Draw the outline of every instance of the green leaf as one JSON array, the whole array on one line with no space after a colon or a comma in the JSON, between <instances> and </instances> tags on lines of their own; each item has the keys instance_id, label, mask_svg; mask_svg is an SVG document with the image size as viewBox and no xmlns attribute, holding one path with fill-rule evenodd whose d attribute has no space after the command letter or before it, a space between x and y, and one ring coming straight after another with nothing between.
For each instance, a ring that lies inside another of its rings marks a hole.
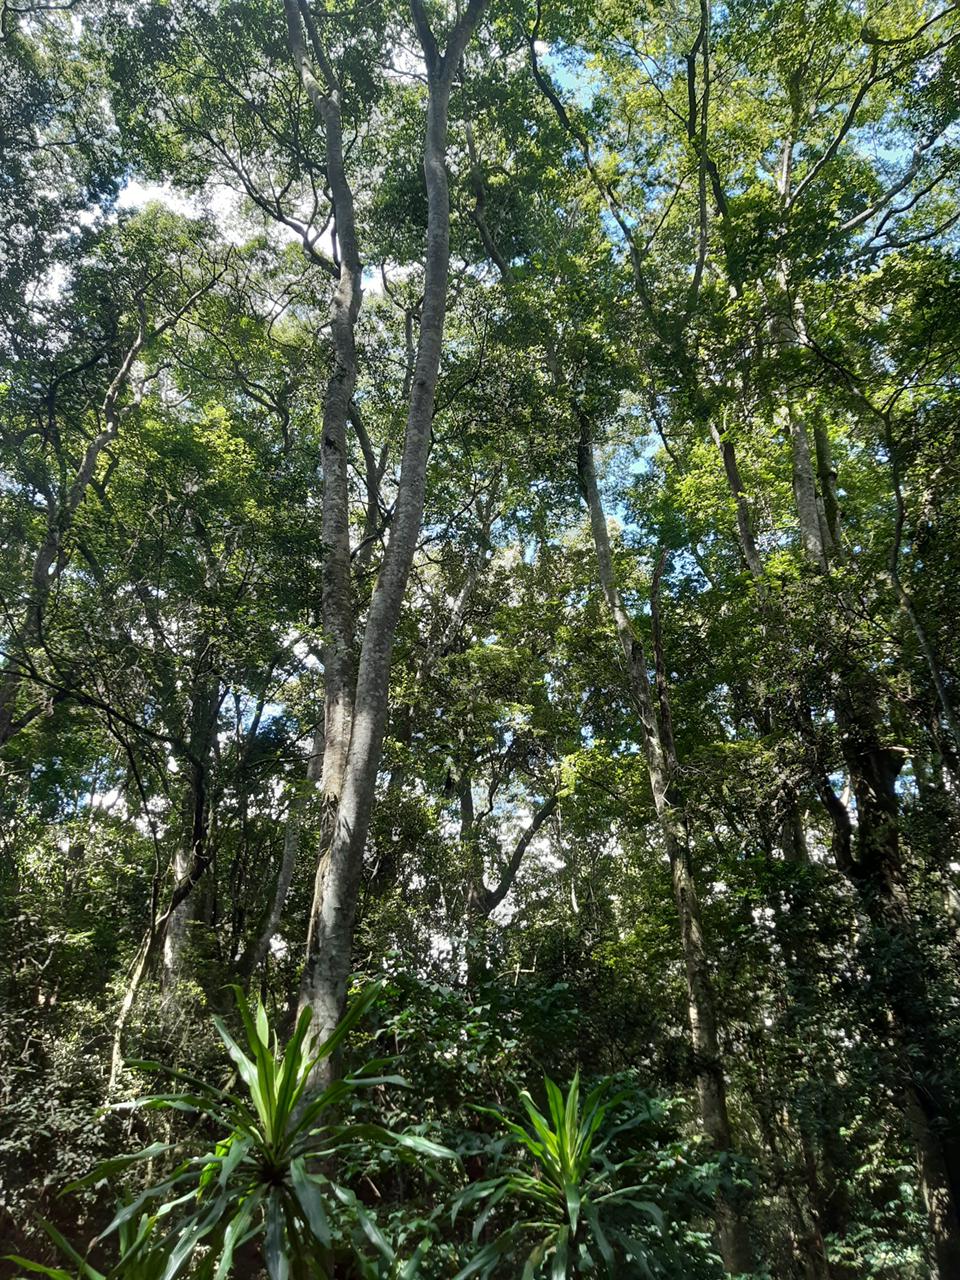
<instances>
[{"instance_id":1,"label":"green leaf","mask_svg":"<svg viewBox=\"0 0 960 1280\"><path fill-rule=\"evenodd\" d=\"M612 1246L602 1227L599 1216L595 1208L588 1200L583 1203L583 1214L590 1228L592 1236L599 1248L609 1273L612 1275L615 1260Z\"/></svg>"},{"instance_id":2,"label":"green leaf","mask_svg":"<svg viewBox=\"0 0 960 1280\"><path fill-rule=\"evenodd\" d=\"M244 1026L248 1047L252 1053L256 1076L256 1090L250 1090L263 1126L265 1139L269 1143L273 1143L276 1136L276 1062L268 1044L269 1030L262 1038L241 988L233 987L239 1012ZM266 1016L264 1012L263 1017L266 1027Z\"/></svg>"},{"instance_id":3,"label":"green leaf","mask_svg":"<svg viewBox=\"0 0 960 1280\"><path fill-rule=\"evenodd\" d=\"M220 1037L246 1085L263 1128L265 1141L270 1141L269 1125L270 1119L270 1112L261 1090L259 1073L256 1064L247 1057L233 1039L220 1018L214 1015L213 1021Z\"/></svg>"},{"instance_id":4,"label":"green leaf","mask_svg":"<svg viewBox=\"0 0 960 1280\"><path fill-rule=\"evenodd\" d=\"M127 1204L121 1206L109 1224L100 1234L99 1239L105 1238L126 1223L132 1220L148 1203L159 1198L166 1192L171 1190L180 1183L191 1178L191 1170L182 1164L172 1177L159 1184L147 1188ZM191 1191L185 1199L194 1193Z\"/></svg>"},{"instance_id":5,"label":"green leaf","mask_svg":"<svg viewBox=\"0 0 960 1280\"><path fill-rule=\"evenodd\" d=\"M551 1271L551 1280L566 1280L569 1263L569 1249L570 1231L565 1227L561 1227L557 1234Z\"/></svg>"},{"instance_id":6,"label":"green leaf","mask_svg":"<svg viewBox=\"0 0 960 1280\"><path fill-rule=\"evenodd\" d=\"M419 1243L415 1252L412 1256L403 1266L398 1275L398 1280L416 1280L419 1274L419 1267L422 1260L430 1246L430 1242L425 1240Z\"/></svg>"},{"instance_id":7,"label":"green leaf","mask_svg":"<svg viewBox=\"0 0 960 1280\"><path fill-rule=\"evenodd\" d=\"M130 1155L112 1158L101 1162L87 1175L68 1184L59 1194L62 1195L91 1186L124 1170L130 1165L142 1160L148 1160L174 1149L177 1144L173 1144L157 1142Z\"/></svg>"},{"instance_id":8,"label":"green leaf","mask_svg":"<svg viewBox=\"0 0 960 1280\"><path fill-rule=\"evenodd\" d=\"M495 1207L508 1193L511 1189L511 1181L505 1177L498 1187L497 1185L489 1197L483 1210L474 1223L472 1235L473 1241L477 1241L490 1215Z\"/></svg>"},{"instance_id":9,"label":"green leaf","mask_svg":"<svg viewBox=\"0 0 960 1280\"><path fill-rule=\"evenodd\" d=\"M38 1222L43 1231L62 1253L73 1261L79 1270L80 1274L88 1280L104 1280L102 1274L86 1261L54 1225L45 1219L39 1217Z\"/></svg>"},{"instance_id":10,"label":"green leaf","mask_svg":"<svg viewBox=\"0 0 960 1280\"><path fill-rule=\"evenodd\" d=\"M516 1225L509 1228L478 1252L471 1261L456 1274L453 1280L464 1280L483 1271L488 1271L500 1258L514 1247L517 1230Z\"/></svg>"},{"instance_id":11,"label":"green leaf","mask_svg":"<svg viewBox=\"0 0 960 1280\"><path fill-rule=\"evenodd\" d=\"M395 1253L376 1224L364 1210L359 1203L355 1194L348 1189L335 1184L331 1184L332 1189L337 1197L343 1204L349 1207L356 1213L358 1221L364 1234L383 1256L387 1262L392 1264L395 1259Z\"/></svg>"},{"instance_id":12,"label":"green leaf","mask_svg":"<svg viewBox=\"0 0 960 1280\"><path fill-rule=\"evenodd\" d=\"M222 1101L239 1102L237 1098L228 1092L219 1088L183 1069L170 1067L157 1061L149 1060L130 1059L125 1062L126 1067L162 1075L189 1083L200 1093ZM111 1105L111 1109L122 1109L129 1104L121 1102Z\"/></svg>"},{"instance_id":13,"label":"green leaf","mask_svg":"<svg viewBox=\"0 0 960 1280\"><path fill-rule=\"evenodd\" d=\"M537 1244L526 1258L521 1280L533 1280L534 1275L543 1262L549 1248L553 1236L551 1236Z\"/></svg>"},{"instance_id":14,"label":"green leaf","mask_svg":"<svg viewBox=\"0 0 960 1280\"><path fill-rule=\"evenodd\" d=\"M269 1049L269 1029L266 1012L264 1007L262 1001L258 1001L255 1022L257 1035L263 1045Z\"/></svg>"},{"instance_id":15,"label":"green leaf","mask_svg":"<svg viewBox=\"0 0 960 1280\"><path fill-rule=\"evenodd\" d=\"M564 1182L564 1191L568 1216L571 1230L575 1235L578 1226L581 1202L581 1193L578 1184L570 1180Z\"/></svg>"},{"instance_id":16,"label":"green leaf","mask_svg":"<svg viewBox=\"0 0 960 1280\"><path fill-rule=\"evenodd\" d=\"M301 1013L293 1035L286 1047L280 1067L276 1104L276 1120L278 1132L288 1138L287 1122L308 1082L307 1065L304 1058L303 1048L310 1025L311 1011L305 1008Z\"/></svg>"},{"instance_id":17,"label":"green leaf","mask_svg":"<svg viewBox=\"0 0 960 1280\"><path fill-rule=\"evenodd\" d=\"M266 1217L266 1231L264 1243L264 1254L270 1280L287 1280L289 1273L289 1258L285 1247L283 1213L281 1193L276 1189L270 1191Z\"/></svg>"},{"instance_id":18,"label":"green leaf","mask_svg":"<svg viewBox=\"0 0 960 1280\"><path fill-rule=\"evenodd\" d=\"M434 1159L443 1160L458 1160L459 1158L456 1153L447 1147L432 1141L418 1134L402 1133L398 1134L390 1134L391 1139L398 1145Z\"/></svg>"},{"instance_id":19,"label":"green leaf","mask_svg":"<svg viewBox=\"0 0 960 1280\"><path fill-rule=\"evenodd\" d=\"M290 1169L292 1187L305 1216L310 1229L317 1240L325 1247L329 1247L331 1240L330 1226L323 1203L323 1198L317 1181L307 1173L303 1157L298 1157L291 1162Z\"/></svg>"},{"instance_id":20,"label":"green leaf","mask_svg":"<svg viewBox=\"0 0 960 1280\"><path fill-rule=\"evenodd\" d=\"M380 995L383 989L383 983L374 983L367 986L348 1008L333 1032L315 1051L315 1056L311 1064L311 1068L322 1060L335 1054L352 1029L362 1018Z\"/></svg>"},{"instance_id":21,"label":"green leaf","mask_svg":"<svg viewBox=\"0 0 960 1280\"><path fill-rule=\"evenodd\" d=\"M225 1229L222 1246L215 1273L215 1280L226 1280L232 1267L234 1250L243 1242L254 1212L262 1200L262 1192L258 1191L243 1201Z\"/></svg>"},{"instance_id":22,"label":"green leaf","mask_svg":"<svg viewBox=\"0 0 960 1280\"><path fill-rule=\"evenodd\" d=\"M662 1210L655 1203L648 1201L640 1201L629 1197L629 1192L635 1190L646 1190L646 1188L629 1188L608 1193L597 1197L597 1203L612 1201L628 1204L632 1208L644 1213L654 1222L662 1232L667 1228Z\"/></svg>"},{"instance_id":23,"label":"green leaf","mask_svg":"<svg viewBox=\"0 0 960 1280\"><path fill-rule=\"evenodd\" d=\"M10 1254L2 1256L4 1261L9 1261L32 1272L48 1276L53 1280L75 1280L74 1276L64 1270L31 1261L19 1255Z\"/></svg>"}]
</instances>

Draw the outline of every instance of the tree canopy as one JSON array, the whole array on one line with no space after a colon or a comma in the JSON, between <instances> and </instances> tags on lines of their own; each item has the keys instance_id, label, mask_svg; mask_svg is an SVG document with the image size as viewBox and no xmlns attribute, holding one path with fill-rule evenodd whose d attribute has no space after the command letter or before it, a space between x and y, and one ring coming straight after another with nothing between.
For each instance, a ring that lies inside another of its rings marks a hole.
<instances>
[{"instance_id":1,"label":"tree canopy","mask_svg":"<svg viewBox=\"0 0 960 1280\"><path fill-rule=\"evenodd\" d=\"M960 5L922 0L356 0L0 0L0 1238L11 1276L176 1277L659 1277L689 1280L956 1280L960 1260Z\"/></svg>"}]
</instances>

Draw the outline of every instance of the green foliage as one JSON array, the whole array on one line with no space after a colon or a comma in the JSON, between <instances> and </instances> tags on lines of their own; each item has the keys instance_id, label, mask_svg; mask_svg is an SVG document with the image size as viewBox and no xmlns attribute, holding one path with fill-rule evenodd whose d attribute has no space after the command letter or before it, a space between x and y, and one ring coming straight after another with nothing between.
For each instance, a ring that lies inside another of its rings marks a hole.
<instances>
[{"instance_id":1,"label":"green foliage","mask_svg":"<svg viewBox=\"0 0 960 1280\"><path fill-rule=\"evenodd\" d=\"M601 1266L607 1275L650 1275L651 1242L633 1237L645 1216L662 1231L665 1223L660 1207L645 1197L650 1190L642 1184L624 1186L637 1163L635 1157L612 1162L606 1150L623 1126L611 1126L606 1117L620 1099L607 1096L607 1081L597 1086L581 1102L578 1072L564 1097L549 1076L544 1080L548 1110L544 1114L525 1090L519 1096L527 1117L526 1125L516 1124L498 1111L487 1111L523 1148L528 1166L515 1168L497 1178L471 1186L458 1201L458 1209L479 1199L486 1202L473 1227L474 1240L478 1239L498 1205L523 1215L481 1248L474 1258L458 1273L458 1280L474 1275L491 1276L505 1254L515 1254L524 1238L536 1240L523 1262L523 1280L548 1274L556 1280L578 1274L595 1274Z\"/></svg>"},{"instance_id":2,"label":"green foliage","mask_svg":"<svg viewBox=\"0 0 960 1280\"><path fill-rule=\"evenodd\" d=\"M8 1259L31 1273L44 1275L53 1280L161 1280L167 1271L172 1242L155 1242L159 1233L157 1215L142 1214L139 1220L135 1218L121 1222L117 1229L118 1260L106 1273L98 1271L86 1258L81 1256L53 1225L41 1219L40 1226L59 1251L74 1267L70 1273L60 1267L52 1267L11 1254Z\"/></svg>"},{"instance_id":3,"label":"green foliage","mask_svg":"<svg viewBox=\"0 0 960 1280\"><path fill-rule=\"evenodd\" d=\"M452 260L421 530L393 644L388 725L359 883L354 964L383 983L370 1008L374 1031L343 1043L345 1075L304 1128L310 1060L299 1028L285 1048L241 1005L239 1039L217 1040L209 1017L239 974L274 1012L293 1003L331 800L318 786L328 652L324 413L329 388L344 389L330 321L341 247L324 121L291 54L283 5L273 0L79 0L65 9L21 1L0 14L0 725L0 950L0 1244L57 1277L242 1270L258 1249L272 1267L444 1280L467 1267L505 1277L609 1269L619 1273L716 1278L713 1193L739 1207L771 1275L928 1279L933 1260L906 1097L922 1098L946 1167L958 1167L960 1095L957 971L960 573L958 9L928 0L677 0L489 6L452 85L448 141ZM344 464L354 662L394 521L424 290L426 90L409 5L302 3L308 52L335 81L364 274ZM706 1064L692 1041L684 939L701 934L736 1157L708 1147L697 1107ZM657 679L655 721L671 722L678 763L669 785L700 912L681 921L631 673ZM578 482L578 447L591 443L618 589L638 646L625 658ZM171 1090L96 1122L114 1049L171 1065ZM154 931L186 866L197 874L184 905L179 981L166 971ZM58 1199L56 1187L134 1143L155 1154L115 1169L131 1199L117 1208L107 1181ZM829 553L812 557L798 501L806 483ZM540 1096L540 1077L578 1078L609 1092ZM275 930L270 906L291 852L291 882ZM456 1200L485 1206L475 1245ZM650 600L661 550L659 667ZM557 801L528 847L521 840L540 805ZM426 1L439 32L458 7ZM218 1075L225 1042L239 1084ZM65 1241L97 1239L88 1258Z\"/></svg>"},{"instance_id":4,"label":"green foliage","mask_svg":"<svg viewBox=\"0 0 960 1280\"><path fill-rule=\"evenodd\" d=\"M121 1258L108 1274L170 1280L186 1271L220 1279L233 1273L235 1251L256 1241L272 1279L301 1275L326 1276L333 1268L344 1215L358 1223L353 1250L359 1254L361 1239L374 1245L390 1269L365 1261L365 1275L406 1275L379 1229L354 1195L323 1170L345 1149L359 1141L380 1142L430 1158L451 1158L452 1153L416 1133L392 1133L377 1125L341 1123L335 1119L355 1089L403 1082L399 1077L382 1075L383 1060L374 1061L318 1090L314 1082L319 1065L333 1057L379 994L373 985L353 1003L334 1033L310 1055L307 1050L311 1013L306 1008L282 1053L261 1004L252 1013L240 988L234 989L245 1035L246 1053L218 1017L215 1025L242 1084L242 1094L218 1088L186 1072L151 1062L131 1062L136 1069L159 1071L185 1087L177 1092L150 1095L119 1107L180 1111L209 1120L222 1134L209 1151L176 1164L160 1182L152 1183L122 1206L98 1238L120 1231ZM66 1189L74 1191L170 1153L170 1144L155 1143L138 1152L107 1161ZM341 1223L333 1225L334 1210L341 1215ZM131 1223L141 1224L131 1238Z\"/></svg>"}]
</instances>

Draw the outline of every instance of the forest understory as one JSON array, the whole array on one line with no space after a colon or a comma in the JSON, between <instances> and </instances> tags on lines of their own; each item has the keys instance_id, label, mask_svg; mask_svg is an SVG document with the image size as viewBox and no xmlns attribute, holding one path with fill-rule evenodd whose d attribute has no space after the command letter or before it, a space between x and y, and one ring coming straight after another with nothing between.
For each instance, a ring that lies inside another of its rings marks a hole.
<instances>
[{"instance_id":1,"label":"forest understory","mask_svg":"<svg viewBox=\"0 0 960 1280\"><path fill-rule=\"evenodd\" d=\"M960 1280L960 3L912 0L0 0L0 1276L92 1280Z\"/></svg>"}]
</instances>

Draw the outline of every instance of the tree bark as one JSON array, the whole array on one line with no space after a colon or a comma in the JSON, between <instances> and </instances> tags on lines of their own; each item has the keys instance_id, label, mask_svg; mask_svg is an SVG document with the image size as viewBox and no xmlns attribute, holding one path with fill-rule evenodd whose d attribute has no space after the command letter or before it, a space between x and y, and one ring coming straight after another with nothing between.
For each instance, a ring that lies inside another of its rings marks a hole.
<instances>
[{"instance_id":1,"label":"tree bark","mask_svg":"<svg viewBox=\"0 0 960 1280\"><path fill-rule=\"evenodd\" d=\"M541 828L557 808L558 798L555 794L547 797L535 810L529 824L518 836L508 858L502 860L496 885L490 889L484 880L482 859L476 849L476 834L473 828L472 797L468 798L469 780L465 778L461 793L461 840L471 846L470 869L470 884L468 888L468 912L476 920L486 920L507 897L515 882L527 850Z\"/></svg>"},{"instance_id":2,"label":"tree bark","mask_svg":"<svg viewBox=\"0 0 960 1280\"><path fill-rule=\"evenodd\" d=\"M828 534L835 554L839 556L841 550L840 535L841 510L837 484L837 473L826 428L820 420L814 422L814 438L817 463L817 472Z\"/></svg>"},{"instance_id":3,"label":"tree bark","mask_svg":"<svg viewBox=\"0 0 960 1280\"><path fill-rule=\"evenodd\" d=\"M803 407L791 396L789 388L781 388L783 403L777 415L785 427L791 450L792 483L802 542L807 557L816 568L824 570L833 552L833 545L823 501L817 489L816 474ZM806 334L801 301L791 296L787 263L781 260L777 267L776 284L779 294L771 309L770 324L774 340L781 352L799 351L805 344ZM785 154L779 185L781 197L785 200L789 199L790 177L790 164Z\"/></svg>"},{"instance_id":4,"label":"tree bark","mask_svg":"<svg viewBox=\"0 0 960 1280\"><path fill-rule=\"evenodd\" d=\"M802 541L807 557L816 568L825 569L827 564L827 548L825 544L821 506L816 486L815 476L806 425L802 415L795 405L787 405L784 412L791 448L792 470L792 482Z\"/></svg>"},{"instance_id":5,"label":"tree bark","mask_svg":"<svg viewBox=\"0 0 960 1280\"><path fill-rule=\"evenodd\" d=\"M188 757L185 761L187 776L181 811L180 838L174 850L172 867L175 899L181 888L188 885L193 889L197 877L191 881L191 869L205 866L209 860L207 848L210 812L209 767L220 703L220 681L210 668L211 651L209 637L203 636L198 640L187 743ZM193 901L191 895L184 894L172 907L165 922L162 943L162 983L168 999L172 999L176 984L181 974Z\"/></svg>"},{"instance_id":6,"label":"tree bark","mask_svg":"<svg viewBox=\"0 0 960 1280\"><path fill-rule=\"evenodd\" d=\"M857 805L857 825L846 871L878 940L879 970L876 974L890 1018L904 1079L906 1119L915 1143L921 1187L940 1280L960 1275L960 1131L953 1105L938 1082L946 1049L937 994L929 989L929 964L920 946L900 849L898 778L903 762L903 754L883 744L878 711L871 697L851 678L845 682L838 699L838 720L842 736L842 746Z\"/></svg>"},{"instance_id":7,"label":"tree bark","mask_svg":"<svg viewBox=\"0 0 960 1280\"><path fill-rule=\"evenodd\" d=\"M322 772L324 745L324 731L319 727L313 734L305 775L292 795L286 821L281 861L269 909L257 935L239 961L238 968L245 983L249 981L266 958L272 939L276 934L281 922L284 907L292 882L301 845L301 832L304 811Z\"/></svg>"},{"instance_id":8,"label":"tree bark","mask_svg":"<svg viewBox=\"0 0 960 1280\"><path fill-rule=\"evenodd\" d=\"M424 159L428 212L424 291L418 349L410 395L397 499L386 550L371 599L359 659L351 731L343 775L343 784L328 852L319 864L300 994L301 1007L311 1006L314 1040L326 1039L339 1021L345 1001L360 876L388 712L390 668L395 631L422 521L426 472L445 317L449 262L450 211L446 164L448 107L452 84L464 50L482 12L484 0L471 0L450 34L445 54L440 54L421 0L413 0L413 17L427 64L428 96Z\"/></svg>"},{"instance_id":9,"label":"tree bark","mask_svg":"<svg viewBox=\"0 0 960 1280\"><path fill-rule=\"evenodd\" d=\"M724 1067L719 1044L716 1002L703 933L699 901L690 863L687 821L674 796L676 763L661 654L657 653L658 685L661 719L656 712L642 643L623 604L615 574L605 516L597 482L588 422L581 416L578 452L579 483L588 508L601 585L627 667L630 692L640 720L642 742L655 806L670 867L682 943L687 993L687 1008L702 1125L711 1144L719 1155L735 1153L727 1108ZM721 1191L716 1200L716 1215L719 1244L725 1268L732 1275L753 1270L753 1255L746 1221L738 1204ZM655 635L660 621L654 617Z\"/></svg>"},{"instance_id":10,"label":"tree bark","mask_svg":"<svg viewBox=\"0 0 960 1280\"><path fill-rule=\"evenodd\" d=\"M721 433L714 427L712 433L714 440L721 452L725 473L730 491L736 506L738 535L745 562L753 578L760 583L763 579L763 568L753 532L749 503L739 469L734 443L725 430Z\"/></svg>"},{"instance_id":11,"label":"tree bark","mask_svg":"<svg viewBox=\"0 0 960 1280\"><path fill-rule=\"evenodd\" d=\"M330 305L333 366L326 385L323 412L322 453L323 480L321 530L323 554L321 604L323 635L324 722L321 791L328 814L334 813L340 800L352 727L356 676L354 603L351 564L347 429L357 377L355 331L362 300L362 270L353 196L344 161L340 86L305 0L284 0L290 51L324 134L327 173L333 209L333 227L339 251L339 274ZM318 867L323 863L333 823L327 820L321 833ZM299 817L287 834L295 846L299 833ZM310 53L304 38L304 27L310 40ZM277 888L284 888L282 874Z\"/></svg>"}]
</instances>

